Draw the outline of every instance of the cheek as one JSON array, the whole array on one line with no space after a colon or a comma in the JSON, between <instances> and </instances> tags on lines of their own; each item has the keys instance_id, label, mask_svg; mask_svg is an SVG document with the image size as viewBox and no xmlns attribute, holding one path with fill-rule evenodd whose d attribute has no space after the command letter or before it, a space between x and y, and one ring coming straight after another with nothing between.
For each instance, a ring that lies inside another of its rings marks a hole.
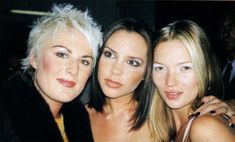
<instances>
[{"instance_id":1,"label":"cheek","mask_svg":"<svg viewBox=\"0 0 235 142\"><path fill-rule=\"evenodd\" d=\"M41 64L41 69L45 72L50 72L56 64L57 64L53 58L45 56L46 57L42 57Z\"/></svg>"},{"instance_id":2,"label":"cheek","mask_svg":"<svg viewBox=\"0 0 235 142\"><path fill-rule=\"evenodd\" d=\"M189 92L195 92L195 94L198 94L198 83L194 75L190 75L192 76L183 77L181 80L183 81L181 81L184 86L187 86Z\"/></svg>"},{"instance_id":3,"label":"cheek","mask_svg":"<svg viewBox=\"0 0 235 142\"><path fill-rule=\"evenodd\" d=\"M80 72L80 77L78 78L81 78L77 80L80 81L80 80L86 83L92 72L92 68L88 71L89 70L85 71L84 70L81 74Z\"/></svg>"},{"instance_id":4,"label":"cheek","mask_svg":"<svg viewBox=\"0 0 235 142\"><path fill-rule=\"evenodd\" d=\"M109 69L108 69L110 65L108 65L108 63L103 60L102 61L102 57L101 59L98 66L98 78L101 77L107 73L105 72L109 72Z\"/></svg>"},{"instance_id":5,"label":"cheek","mask_svg":"<svg viewBox=\"0 0 235 142\"><path fill-rule=\"evenodd\" d=\"M144 76L144 71L137 71L133 72L129 71L126 71L124 76L123 76L125 81L127 82L131 82L129 83L134 86L138 86L141 81L143 80Z\"/></svg>"},{"instance_id":6,"label":"cheek","mask_svg":"<svg viewBox=\"0 0 235 142\"><path fill-rule=\"evenodd\" d=\"M81 73L77 80L78 84L78 89L80 89L80 91L84 89L84 85L85 86L87 82L89 77L91 74L90 72L85 72Z\"/></svg>"},{"instance_id":7,"label":"cheek","mask_svg":"<svg viewBox=\"0 0 235 142\"><path fill-rule=\"evenodd\" d=\"M154 72L152 75L153 81L156 87L158 87L160 90L162 85L160 84L162 84L166 81L164 81L164 77L160 75L156 75Z\"/></svg>"},{"instance_id":8,"label":"cheek","mask_svg":"<svg viewBox=\"0 0 235 142\"><path fill-rule=\"evenodd\" d=\"M231 31L231 36L234 40L235 38L235 30Z\"/></svg>"}]
</instances>

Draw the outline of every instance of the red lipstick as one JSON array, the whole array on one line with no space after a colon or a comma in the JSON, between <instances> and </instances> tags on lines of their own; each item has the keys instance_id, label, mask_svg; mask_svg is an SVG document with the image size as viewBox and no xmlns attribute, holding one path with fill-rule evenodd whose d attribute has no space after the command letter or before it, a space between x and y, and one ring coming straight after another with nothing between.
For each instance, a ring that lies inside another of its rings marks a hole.
<instances>
[{"instance_id":1,"label":"red lipstick","mask_svg":"<svg viewBox=\"0 0 235 142\"><path fill-rule=\"evenodd\" d=\"M117 89L118 88L119 88L123 85L121 83L114 81L110 79L105 79L105 83L108 87Z\"/></svg>"},{"instance_id":2,"label":"red lipstick","mask_svg":"<svg viewBox=\"0 0 235 142\"><path fill-rule=\"evenodd\" d=\"M67 80L61 79L57 79L59 83L68 88L71 88L75 86L77 84L75 82Z\"/></svg>"}]
</instances>

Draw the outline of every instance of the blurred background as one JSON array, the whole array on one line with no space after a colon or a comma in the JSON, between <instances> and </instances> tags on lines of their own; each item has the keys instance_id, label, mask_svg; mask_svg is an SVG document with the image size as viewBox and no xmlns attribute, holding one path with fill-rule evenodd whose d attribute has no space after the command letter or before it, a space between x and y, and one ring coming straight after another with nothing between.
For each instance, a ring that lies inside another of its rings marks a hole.
<instances>
[{"instance_id":1,"label":"blurred background","mask_svg":"<svg viewBox=\"0 0 235 142\"><path fill-rule=\"evenodd\" d=\"M103 27L103 31L113 22L121 18L132 17L144 20L151 28L155 31L170 22L181 19L188 19L196 22L204 28L207 32L211 41L213 48L221 59L224 57L219 47L218 36L218 28L219 28L223 17L228 13L235 13L235 1L170 1L148 0L0 0L0 54L0 80L4 80L14 71L19 68L19 63L21 58L25 57L26 47L27 40L30 28L34 20L41 16L37 14L27 14L27 12L20 13L19 11L30 11L49 12L53 4L68 3L72 4L79 9L84 10L88 9L93 18Z\"/></svg>"}]
</instances>

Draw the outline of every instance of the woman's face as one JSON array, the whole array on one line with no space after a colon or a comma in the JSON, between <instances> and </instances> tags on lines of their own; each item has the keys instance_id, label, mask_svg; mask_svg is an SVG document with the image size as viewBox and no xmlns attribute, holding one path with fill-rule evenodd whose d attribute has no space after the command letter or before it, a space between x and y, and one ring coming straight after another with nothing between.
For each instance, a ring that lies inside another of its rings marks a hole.
<instances>
[{"instance_id":1,"label":"woman's face","mask_svg":"<svg viewBox=\"0 0 235 142\"><path fill-rule=\"evenodd\" d=\"M113 33L109 39L108 39L101 56L98 68L98 79L101 87L105 95L109 98L119 98L125 96L130 99L132 98L133 92L144 78L146 68L147 60L147 44L145 40L142 36L135 32L129 32L125 30L118 30Z\"/></svg>"},{"instance_id":2,"label":"woman's face","mask_svg":"<svg viewBox=\"0 0 235 142\"><path fill-rule=\"evenodd\" d=\"M178 40L171 40L164 42L160 43L155 49L154 54L153 75L153 79L156 86L161 96L164 101L169 107L173 109L188 108L191 103L196 97L198 94L198 83L194 71L192 67L192 63L190 55L183 43Z\"/></svg>"},{"instance_id":3,"label":"woman's face","mask_svg":"<svg viewBox=\"0 0 235 142\"><path fill-rule=\"evenodd\" d=\"M66 31L65 30L61 30L56 33L54 38L50 38L44 43L38 56L39 57L32 56L30 60L31 65L35 68L35 78L34 83L37 88L41 94L48 103L52 102L57 103L61 103L68 102L72 100L80 94L84 87L90 75L92 70L93 60L93 54L88 42L85 37L79 32L73 29L71 29Z\"/></svg>"}]
</instances>

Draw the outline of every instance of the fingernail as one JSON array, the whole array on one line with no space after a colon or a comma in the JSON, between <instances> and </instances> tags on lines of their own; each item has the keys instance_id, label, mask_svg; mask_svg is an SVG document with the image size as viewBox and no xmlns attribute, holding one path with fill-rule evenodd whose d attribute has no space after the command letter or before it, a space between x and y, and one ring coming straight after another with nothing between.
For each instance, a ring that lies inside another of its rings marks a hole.
<instances>
[{"instance_id":1,"label":"fingernail","mask_svg":"<svg viewBox=\"0 0 235 142\"><path fill-rule=\"evenodd\" d=\"M192 114L187 118L190 119L194 117L198 117L200 114L200 112L195 112L197 113Z\"/></svg>"},{"instance_id":2,"label":"fingernail","mask_svg":"<svg viewBox=\"0 0 235 142\"><path fill-rule=\"evenodd\" d=\"M188 118L189 120L195 116L195 114L191 114Z\"/></svg>"},{"instance_id":3,"label":"fingernail","mask_svg":"<svg viewBox=\"0 0 235 142\"><path fill-rule=\"evenodd\" d=\"M203 103L205 102L201 102L201 105L205 104Z\"/></svg>"},{"instance_id":4,"label":"fingernail","mask_svg":"<svg viewBox=\"0 0 235 142\"><path fill-rule=\"evenodd\" d=\"M217 111L213 110L209 112L211 113L209 114L213 114Z\"/></svg>"},{"instance_id":5,"label":"fingernail","mask_svg":"<svg viewBox=\"0 0 235 142\"><path fill-rule=\"evenodd\" d=\"M235 126L232 122L230 125L231 128L235 128Z\"/></svg>"},{"instance_id":6,"label":"fingernail","mask_svg":"<svg viewBox=\"0 0 235 142\"><path fill-rule=\"evenodd\" d=\"M225 114L223 114L223 116L227 121L231 121L231 117L229 115Z\"/></svg>"},{"instance_id":7,"label":"fingernail","mask_svg":"<svg viewBox=\"0 0 235 142\"><path fill-rule=\"evenodd\" d=\"M200 112L198 112L193 115L196 117L198 117L200 114Z\"/></svg>"}]
</instances>

